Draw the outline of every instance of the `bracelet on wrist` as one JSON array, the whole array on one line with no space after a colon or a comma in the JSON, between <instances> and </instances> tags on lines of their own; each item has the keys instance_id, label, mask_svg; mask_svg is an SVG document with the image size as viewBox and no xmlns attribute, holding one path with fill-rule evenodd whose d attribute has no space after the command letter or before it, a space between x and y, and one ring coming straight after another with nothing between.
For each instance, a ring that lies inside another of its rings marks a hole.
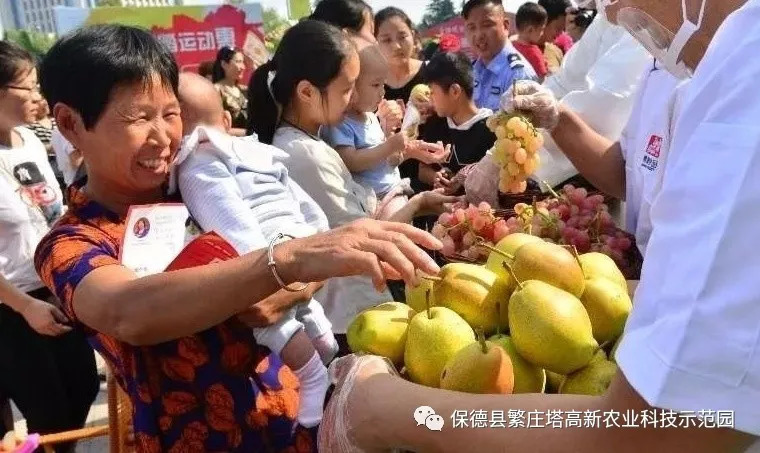
<instances>
[{"instance_id":1,"label":"bracelet on wrist","mask_svg":"<svg viewBox=\"0 0 760 453\"><path fill-rule=\"evenodd\" d=\"M286 238L290 239L294 239L294 236L281 233L278 233L269 243L267 255L268 259L268 266L275 279L281 288L289 292L297 293L303 291L308 288L308 284L302 284L300 287L292 288L283 281L278 272L274 256L274 247L281 240Z\"/></svg>"}]
</instances>

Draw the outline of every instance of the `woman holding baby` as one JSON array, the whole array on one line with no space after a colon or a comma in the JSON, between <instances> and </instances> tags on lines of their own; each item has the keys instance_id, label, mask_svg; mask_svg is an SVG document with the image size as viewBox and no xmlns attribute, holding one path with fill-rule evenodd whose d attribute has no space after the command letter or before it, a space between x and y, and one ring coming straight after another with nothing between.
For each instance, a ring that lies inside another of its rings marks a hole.
<instances>
[{"instance_id":1,"label":"woman holding baby","mask_svg":"<svg viewBox=\"0 0 760 453\"><path fill-rule=\"evenodd\" d=\"M216 235L201 236L202 253L194 258L210 264L141 277L121 261L130 207L169 202L163 187L183 133L177 96L178 70L173 57L148 32L125 26L107 25L84 28L61 39L49 52L41 67L41 85L63 135L83 154L89 176L70 187L70 209L39 245L34 264L44 283L61 299L65 313L75 324L84 328L92 345L103 355L134 406L134 426L138 452L167 451L175 447L203 451L280 451L290 447L296 451L315 451L312 432L296 426L295 419L299 404L298 381L277 356L256 345L249 328L236 317L242 314L253 324L270 324L285 301L272 295L300 281L321 281L334 277L364 274L380 288L389 276L416 282L415 268L434 274L438 269L419 247L438 248L439 242L427 234L404 224L363 220L307 238L271 243L270 248L238 256Z\"/></svg>"}]
</instances>

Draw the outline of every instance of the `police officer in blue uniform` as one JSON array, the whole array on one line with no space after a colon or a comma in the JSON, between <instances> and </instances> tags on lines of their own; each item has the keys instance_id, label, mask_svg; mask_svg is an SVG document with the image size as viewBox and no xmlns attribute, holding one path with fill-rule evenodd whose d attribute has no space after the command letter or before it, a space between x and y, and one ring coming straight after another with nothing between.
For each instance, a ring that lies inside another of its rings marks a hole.
<instances>
[{"instance_id":1,"label":"police officer in blue uniform","mask_svg":"<svg viewBox=\"0 0 760 453\"><path fill-rule=\"evenodd\" d=\"M469 0L463 7L462 14L466 23L466 36L478 57L473 67L475 82L474 100L477 107L498 111L500 106L500 97L511 85L515 80L536 80L537 76L533 68L512 45L509 39L509 21L502 4L501 0Z\"/></svg>"}]
</instances>

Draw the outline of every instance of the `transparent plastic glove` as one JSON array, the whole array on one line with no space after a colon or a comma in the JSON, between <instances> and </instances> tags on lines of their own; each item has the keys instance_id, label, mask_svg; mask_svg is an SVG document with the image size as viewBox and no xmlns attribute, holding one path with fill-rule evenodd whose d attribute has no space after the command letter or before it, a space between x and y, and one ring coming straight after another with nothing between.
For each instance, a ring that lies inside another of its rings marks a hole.
<instances>
[{"instance_id":1,"label":"transparent plastic glove","mask_svg":"<svg viewBox=\"0 0 760 453\"><path fill-rule=\"evenodd\" d=\"M559 121L559 103L551 91L535 81L524 80L518 82L508 89L506 93L501 97L501 109L506 113L517 112L527 114L535 126L550 131L556 127Z\"/></svg>"},{"instance_id":2,"label":"transparent plastic glove","mask_svg":"<svg viewBox=\"0 0 760 453\"><path fill-rule=\"evenodd\" d=\"M500 169L498 165L494 160L492 154L488 153L477 163L467 175L464 184L467 202L477 205L482 202L487 202L493 207L499 207L498 189L499 185L499 175Z\"/></svg>"},{"instance_id":3,"label":"transparent plastic glove","mask_svg":"<svg viewBox=\"0 0 760 453\"><path fill-rule=\"evenodd\" d=\"M328 369L329 378L335 387L330 400L325 410L318 434L318 451L334 453L357 453L387 451L375 448L370 445L359 445L352 432L355 427L351 425L352 417L357 415L352 411L360 411L362 406L361 397L355 391L355 385L362 380L376 374L390 374L398 376L398 372L390 361L385 358L371 355L361 355L353 354L335 360ZM357 417L357 422L361 422L361 417Z\"/></svg>"}]
</instances>

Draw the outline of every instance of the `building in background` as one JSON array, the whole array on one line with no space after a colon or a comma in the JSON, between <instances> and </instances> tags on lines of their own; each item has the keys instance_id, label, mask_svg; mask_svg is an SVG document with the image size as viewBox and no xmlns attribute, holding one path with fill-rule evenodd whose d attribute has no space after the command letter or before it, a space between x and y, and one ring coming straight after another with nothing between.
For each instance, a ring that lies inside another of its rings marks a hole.
<instances>
[{"instance_id":1,"label":"building in background","mask_svg":"<svg viewBox=\"0 0 760 453\"><path fill-rule=\"evenodd\" d=\"M5 35L5 31L8 30L19 28L19 24L16 22L16 18L15 9L11 1L0 1L0 37L3 37Z\"/></svg>"},{"instance_id":2,"label":"building in background","mask_svg":"<svg viewBox=\"0 0 760 453\"><path fill-rule=\"evenodd\" d=\"M16 8L16 17L19 24L19 28L46 33L52 33L56 30L53 9L56 6L62 6L68 3L64 0L17 0L10 3L14 3Z\"/></svg>"},{"instance_id":3,"label":"building in background","mask_svg":"<svg viewBox=\"0 0 760 453\"><path fill-rule=\"evenodd\" d=\"M91 8L96 6L98 0L0 0L0 29L23 29L46 33L55 33L56 27L54 9L61 6L81 8Z\"/></svg>"},{"instance_id":4,"label":"building in background","mask_svg":"<svg viewBox=\"0 0 760 453\"><path fill-rule=\"evenodd\" d=\"M226 2L223 0L178 0L176 5L188 6L192 6L217 5L221 5Z\"/></svg>"},{"instance_id":5,"label":"building in background","mask_svg":"<svg viewBox=\"0 0 760 453\"><path fill-rule=\"evenodd\" d=\"M127 7L145 7L168 6L175 6L178 2L175 0L121 0L121 5Z\"/></svg>"}]
</instances>

